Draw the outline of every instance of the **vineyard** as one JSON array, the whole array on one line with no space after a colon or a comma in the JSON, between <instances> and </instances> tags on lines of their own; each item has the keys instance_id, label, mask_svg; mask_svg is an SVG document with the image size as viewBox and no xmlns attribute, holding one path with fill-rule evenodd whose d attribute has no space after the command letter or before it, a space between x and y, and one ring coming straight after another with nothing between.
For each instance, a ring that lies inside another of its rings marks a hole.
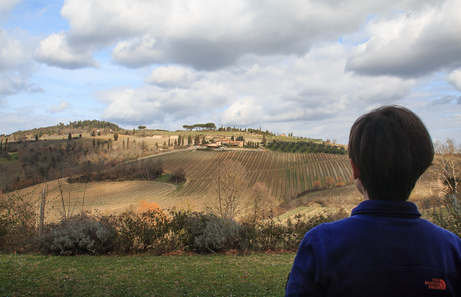
<instances>
[{"instance_id":1,"label":"vineyard","mask_svg":"<svg viewBox=\"0 0 461 297\"><path fill-rule=\"evenodd\" d=\"M154 160L161 159L166 172L172 173L176 169L181 167L185 169L187 182L180 186L152 181L127 181L113 182L67 183L65 179L57 180L21 190L19 194L30 200L39 200L41 188L47 187L47 220L57 219L65 206L67 214L77 213L82 210L97 210L101 212L115 212L137 207L138 202L145 201L151 203L156 202L162 209L168 209L175 206L183 208L187 207L196 210L205 210L207 206L207 198L209 185L213 182L213 177L224 160L229 159L240 162L246 169L249 189L258 181L262 182L269 188L271 195L281 202L286 198L294 196L298 193L310 190L316 187L332 186L336 183L350 183L351 171L347 156L328 154L298 154L256 151L211 151L189 150L169 154L153 156Z\"/></svg>"},{"instance_id":2,"label":"vineyard","mask_svg":"<svg viewBox=\"0 0 461 297\"><path fill-rule=\"evenodd\" d=\"M339 182L349 183L352 174L347 156L327 154L294 154L252 151L199 151L195 150L164 156L155 156L161 158L166 171L171 172L177 168L181 167L185 169L188 181L186 185L178 192L178 196L186 198L199 198L207 195L207 189L216 171L224 160L229 159L239 162L246 168L250 188L258 181L263 182L270 190L272 196L281 201L289 195L313 189L316 181L320 187L324 186L329 177L334 183Z\"/></svg>"}]
</instances>

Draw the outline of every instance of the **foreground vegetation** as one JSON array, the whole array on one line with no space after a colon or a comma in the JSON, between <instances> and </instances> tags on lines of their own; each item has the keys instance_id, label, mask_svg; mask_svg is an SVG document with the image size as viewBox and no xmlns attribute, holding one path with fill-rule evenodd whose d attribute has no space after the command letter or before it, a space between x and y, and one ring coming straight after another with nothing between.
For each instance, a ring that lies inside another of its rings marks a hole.
<instances>
[{"instance_id":1,"label":"foreground vegetation","mask_svg":"<svg viewBox=\"0 0 461 297\"><path fill-rule=\"evenodd\" d=\"M0 281L0 296L22 296L26 295L35 296L282 296L284 292L284 286L294 258L294 254L258 254L245 256L221 255L212 255L204 256L190 255L168 256L169 257L144 255L133 256L89 257L85 256L77 257L65 257L34 255L0 255L0 270L2 274Z\"/></svg>"}]
</instances>

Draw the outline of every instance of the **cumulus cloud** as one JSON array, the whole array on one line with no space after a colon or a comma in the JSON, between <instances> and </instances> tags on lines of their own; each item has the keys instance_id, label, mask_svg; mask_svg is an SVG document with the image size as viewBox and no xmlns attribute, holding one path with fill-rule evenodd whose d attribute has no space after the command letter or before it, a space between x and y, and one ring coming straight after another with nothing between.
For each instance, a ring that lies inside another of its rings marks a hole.
<instances>
[{"instance_id":1,"label":"cumulus cloud","mask_svg":"<svg viewBox=\"0 0 461 297\"><path fill-rule=\"evenodd\" d=\"M94 67L95 62L89 58L98 49L115 45L111 56L115 62L128 67L140 67L151 64L180 64L203 70L214 70L232 65L247 54L266 55L292 55L303 56L316 42L327 42L337 40L345 35L352 35L358 30L370 15L392 10L407 9L415 9L419 10L428 5L438 5L438 1L405 1L389 0L370 1L346 0L341 2L312 0L308 1L300 0L274 1L236 0L211 1L203 0L182 1L178 0L162 0L158 1L126 0L106 1L100 0L67 0L60 13L69 20L70 28L68 32L50 35L41 46L39 58L45 63L63 68Z\"/></svg>"},{"instance_id":2,"label":"cumulus cloud","mask_svg":"<svg viewBox=\"0 0 461 297\"><path fill-rule=\"evenodd\" d=\"M461 70L455 70L448 75L446 81L451 85L457 90L461 92Z\"/></svg>"},{"instance_id":3,"label":"cumulus cloud","mask_svg":"<svg viewBox=\"0 0 461 297\"><path fill-rule=\"evenodd\" d=\"M67 35L63 32L51 35L40 42L40 47L35 50L35 59L48 65L68 69L74 69L90 67L99 67L97 61L92 58L92 53L91 49L79 46L70 47L67 41Z\"/></svg>"},{"instance_id":4,"label":"cumulus cloud","mask_svg":"<svg viewBox=\"0 0 461 297\"><path fill-rule=\"evenodd\" d=\"M59 112L63 111L67 109L71 108L71 103L70 105L67 101L61 100L59 105L52 105L48 111L48 112L53 114Z\"/></svg>"},{"instance_id":5,"label":"cumulus cloud","mask_svg":"<svg viewBox=\"0 0 461 297\"><path fill-rule=\"evenodd\" d=\"M349 73L344 73L344 67L348 52L346 46L336 43L315 46L305 57L270 57L264 58L247 56L245 60L231 69L204 72L178 66L159 67L145 80L147 84L134 88L126 87L97 92L95 96L109 106L104 110L103 118L121 123L133 125L140 123L153 124L165 121L181 126L195 119L211 118L224 125L245 127L259 125L278 131L284 127L288 129L298 126L294 123L321 121L348 114L358 114L365 108L387 103L397 103L410 93L416 81L392 77L375 77L361 78Z\"/></svg>"},{"instance_id":6,"label":"cumulus cloud","mask_svg":"<svg viewBox=\"0 0 461 297\"><path fill-rule=\"evenodd\" d=\"M150 84L155 85L166 88L189 88L195 82L200 79L200 75L189 69L179 66L173 65L163 67L159 67L154 70L149 77L145 79L145 82Z\"/></svg>"},{"instance_id":7,"label":"cumulus cloud","mask_svg":"<svg viewBox=\"0 0 461 297\"><path fill-rule=\"evenodd\" d=\"M10 34L1 28L0 29L0 98L4 103L6 102L5 97L17 94L23 91L28 92L33 92L38 91L42 88L33 85L28 81L35 68L30 58L31 44L24 40L20 33L16 34Z\"/></svg>"},{"instance_id":8,"label":"cumulus cloud","mask_svg":"<svg viewBox=\"0 0 461 297\"><path fill-rule=\"evenodd\" d=\"M461 2L456 0L448 0L439 6L429 6L419 11L409 11L391 15L382 15L369 22L366 29L368 33L369 40L355 47L347 61L346 70L353 71L358 74L379 76L380 75L389 75L401 77L417 77L430 74L435 71L443 69L455 69L461 65L461 19L459 15L461 8Z\"/></svg>"},{"instance_id":9,"label":"cumulus cloud","mask_svg":"<svg viewBox=\"0 0 461 297\"><path fill-rule=\"evenodd\" d=\"M0 72L3 72L18 69L16 68L23 67L30 59L30 51L28 45L15 36L10 35L4 30L0 26Z\"/></svg>"}]
</instances>

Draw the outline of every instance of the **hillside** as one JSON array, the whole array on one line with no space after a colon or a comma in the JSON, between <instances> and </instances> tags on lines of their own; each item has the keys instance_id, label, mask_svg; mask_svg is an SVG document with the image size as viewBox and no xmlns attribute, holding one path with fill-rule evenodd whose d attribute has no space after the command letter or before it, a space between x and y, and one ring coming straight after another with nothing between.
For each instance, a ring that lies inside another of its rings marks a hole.
<instances>
[{"instance_id":1,"label":"hillside","mask_svg":"<svg viewBox=\"0 0 461 297\"><path fill-rule=\"evenodd\" d=\"M99 182L68 184L65 179L57 180L21 190L19 194L24 196L28 200L38 201L41 188L47 187L47 219L57 219L62 211L63 200L67 212L76 213L82 210L88 210L104 212L114 212L132 208L136 209L138 203L144 200L150 203L157 203L162 209L169 209L173 207L188 208L195 210L205 210L208 205L207 193L214 174L224 159L231 159L239 162L247 169L247 178L250 182L248 188L258 181L264 182L274 197L280 202L286 199L295 198L298 193L313 189L313 184L317 179L323 185L327 176L331 177L336 181L348 181L351 173L347 157L342 155L277 153L258 151L211 151L187 150L164 155L157 155L150 158L162 160L165 171L172 172L177 168L182 167L186 170L187 182L179 186L152 181Z\"/></svg>"}]
</instances>

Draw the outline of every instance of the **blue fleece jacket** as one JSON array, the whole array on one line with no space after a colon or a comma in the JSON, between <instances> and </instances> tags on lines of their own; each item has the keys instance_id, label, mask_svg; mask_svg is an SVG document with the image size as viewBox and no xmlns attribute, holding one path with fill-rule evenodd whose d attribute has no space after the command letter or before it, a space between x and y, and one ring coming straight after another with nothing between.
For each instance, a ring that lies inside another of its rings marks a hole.
<instances>
[{"instance_id":1,"label":"blue fleece jacket","mask_svg":"<svg viewBox=\"0 0 461 297\"><path fill-rule=\"evenodd\" d=\"M461 239L452 233L421 218L415 204L406 201L402 202L375 200L367 200L359 204L352 212L351 217L336 222L322 224L307 232L296 255L286 290L286 296L393 296L461 296Z\"/></svg>"}]
</instances>

